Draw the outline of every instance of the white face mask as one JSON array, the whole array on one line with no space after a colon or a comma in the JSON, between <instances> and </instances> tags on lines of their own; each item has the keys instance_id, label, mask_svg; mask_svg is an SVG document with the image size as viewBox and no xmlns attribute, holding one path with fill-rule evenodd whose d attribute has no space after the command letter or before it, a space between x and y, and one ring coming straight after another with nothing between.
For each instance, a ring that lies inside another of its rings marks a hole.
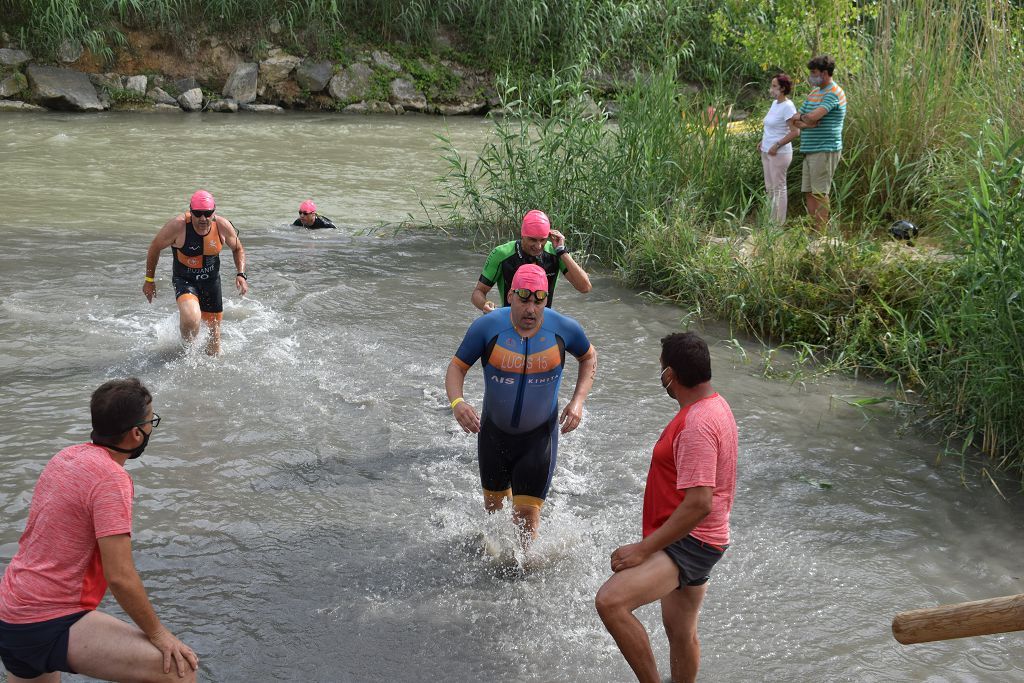
<instances>
[{"instance_id":1,"label":"white face mask","mask_svg":"<svg viewBox=\"0 0 1024 683\"><path fill-rule=\"evenodd\" d=\"M819 87L822 83L823 79L821 75L810 75L808 78L808 82L811 86L815 87Z\"/></svg>"}]
</instances>

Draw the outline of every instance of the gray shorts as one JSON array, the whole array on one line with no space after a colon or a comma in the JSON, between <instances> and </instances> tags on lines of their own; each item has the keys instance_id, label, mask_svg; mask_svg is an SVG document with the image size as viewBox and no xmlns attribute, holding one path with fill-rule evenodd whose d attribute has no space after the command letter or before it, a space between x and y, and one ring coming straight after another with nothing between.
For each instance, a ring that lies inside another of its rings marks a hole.
<instances>
[{"instance_id":1,"label":"gray shorts","mask_svg":"<svg viewBox=\"0 0 1024 683\"><path fill-rule=\"evenodd\" d=\"M709 579L711 570L714 566L723 556L728 545L722 546L706 543L689 535L665 547L665 551L676 564L679 570L679 587L704 585Z\"/></svg>"}]
</instances>

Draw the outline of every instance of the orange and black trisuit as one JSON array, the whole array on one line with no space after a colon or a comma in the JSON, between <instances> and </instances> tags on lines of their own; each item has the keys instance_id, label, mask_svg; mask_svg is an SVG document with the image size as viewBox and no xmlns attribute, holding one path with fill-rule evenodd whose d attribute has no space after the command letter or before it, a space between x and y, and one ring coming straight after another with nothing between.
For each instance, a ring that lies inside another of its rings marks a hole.
<instances>
[{"instance_id":1,"label":"orange and black trisuit","mask_svg":"<svg viewBox=\"0 0 1024 683\"><path fill-rule=\"evenodd\" d=\"M185 239L181 248L172 246L174 258L172 262L172 281L177 299L187 295L198 299L203 320L218 320L222 318L223 304L220 277L220 261L219 254L223 246L219 229L218 217L212 218L209 232L204 235L197 233L193 226L191 214L185 213Z\"/></svg>"}]
</instances>

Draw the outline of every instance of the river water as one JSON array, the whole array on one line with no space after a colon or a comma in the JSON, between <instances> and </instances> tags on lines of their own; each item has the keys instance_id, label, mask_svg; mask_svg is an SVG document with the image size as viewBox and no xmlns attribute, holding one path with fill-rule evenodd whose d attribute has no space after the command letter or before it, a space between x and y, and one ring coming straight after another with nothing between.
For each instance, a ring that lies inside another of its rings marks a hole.
<instances>
[{"instance_id":1,"label":"river water","mask_svg":"<svg viewBox=\"0 0 1024 683\"><path fill-rule=\"evenodd\" d=\"M101 114L89 116L47 114L0 117L0 464L0 566L15 553L35 479L48 458L61 447L88 439L88 394L105 379L135 374L148 383L163 421L144 457L127 465L136 486L134 549L144 582L166 625L200 652L206 681L626 681L631 675L591 606L615 546L638 539L643 484L653 442L675 411L658 381L659 337L678 329L686 311L638 296L598 269L587 297L561 284L557 307L580 320L600 353L598 375L581 428L563 439L551 496L544 510L536 565L526 572L493 548L510 544L507 518L482 513L473 439L457 429L443 392L444 369L476 312L468 301L487 248L438 234L367 227L421 217L443 169L435 137L446 125L438 118ZM732 404L741 429L740 476L733 519L734 545L715 572L702 616L703 681L1024 681L1019 634L904 647L891 638L890 621L897 611L1024 592L1020 547L1024 505L961 476L931 436L905 429L887 412L864 413L833 397L882 395L882 387L839 379L789 383L768 380L730 344L728 330L708 324L716 387ZM200 186L215 193L221 214L235 221L249 255L250 295L242 300L226 288L223 354L216 358L180 351L166 252L158 269L158 297L150 306L141 293L146 248L156 231ZM309 196L341 227L334 233L289 228L299 202ZM461 150L476 150L489 129L481 120L452 120L448 131ZM656 606L639 611L667 676L667 650ZM475 367L466 386L468 399L478 404L483 380ZM569 360L563 396L570 393L577 367ZM741 341L750 358L758 347Z\"/></svg>"}]
</instances>

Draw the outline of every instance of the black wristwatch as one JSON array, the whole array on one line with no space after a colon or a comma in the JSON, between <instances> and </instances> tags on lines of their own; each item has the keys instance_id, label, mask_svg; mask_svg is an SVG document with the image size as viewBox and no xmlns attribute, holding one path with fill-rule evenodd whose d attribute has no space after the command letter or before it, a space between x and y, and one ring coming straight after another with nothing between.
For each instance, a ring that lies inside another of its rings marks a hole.
<instances>
[{"instance_id":1,"label":"black wristwatch","mask_svg":"<svg viewBox=\"0 0 1024 683\"><path fill-rule=\"evenodd\" d=\"M245 272L238 272L236 275L236 277L241 277L246 280L247 280L247 276Z\"/></svg>"},{"instance_id":2,"label":"black wristwatch","mask_svg":"<svg viewBox=\"0 0 1024 683\"><path fill-rule=\"evenodd\" d=\"M564 245L555 249L555 255L560 258L561 256L570 253Z\"/></svg>"}]
</instances>

